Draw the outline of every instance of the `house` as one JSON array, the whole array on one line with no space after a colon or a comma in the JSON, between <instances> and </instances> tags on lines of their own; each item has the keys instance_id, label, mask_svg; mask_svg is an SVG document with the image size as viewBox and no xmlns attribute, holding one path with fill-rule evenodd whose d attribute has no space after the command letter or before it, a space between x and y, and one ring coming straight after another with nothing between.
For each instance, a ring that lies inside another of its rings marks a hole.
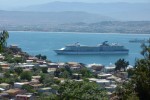
<instances>
[{"instance_id":1,"label":"house","mask_svg":"<svg viewBox=\"0 0 150 100\"><path fill-rule=\"evenodd\" d=\"M48 65L44 64L42 64L38 66L41 68L46 67L48 67Z\"/></svg>"},{"instance_id":2,"label":"house","mask_svg":"<svg viewBox=\"0 0 150 100\"><path fill-rule=\"evenodd\" d=\"M0 73L0 78L3 78L4 77L4 73Z\"/></svg>"},{"instance_id":3,"label":"house","mask_svg":"<svg viewBox=\"0 0 150 100\"><path fill-rule=\"evenodd\" d=\"M15 98L15 100L35 100L33 95L31 94L17 94Z\"/></svg>"},{"instance_id":4,"label":"house","mask_svg":"<svg viewBox=\"0 0 150 100\"><path fill-rule=\"evenodd\" d=\"M3 67L9 67L10 65L8 63L0 62L0 66Z\"/></svg>"},{"instance_id":5,"label":"house","mask_svg":"<svg viewBox=\"0 0 150 100\"><path fill-rule=\"evenodd\" d=\"M30 84L28 85L32 86L34 90L38 90L38 89L43 87L43 84Z\"/></svg>"},{"instance_id":6,"label":"house","mask_svg":"<svg viewBox=\"0 0 150 100\"><path fill-rule=\"evenodd\" d=\"M62 83L66 80L63 78L54 77L54 79L58 80Z\"/></svg>"},{"instance_id":7,"label":"house","mask_svg":"<svg viewBox=\"0 0 150 100\"><path fill-rule=\"evenodd\" d=\"M5 58L6 57L0 54L0 61L3 61Z\"/></svg>"},{"instance_id":8,"label":"house","mask_svg":"<svg viewBox=\"0 0 150 100\"><path fill-rule=\"evenodd\" d=\"M13 57L21 58L21 55L17 54L12 56L15 56Z\"/></svg>"},{"instance_id":9,"label":"house","mask_svg":"<svg viewBox=\"0 0 150 100\"><path fill-rule=\"evenodd\" d=\"M52 75L54 74L54 72L58 69L56 68L48 68L48 73Z\"/></svg>"},{"instance_id":10,"label":"house","mask_svg":"<svg viewBox=\"0 0 150 100\"><path fill-rule=\"evenodd\" d=\"M26 93L26 91L21 89L15 88L14 89L10 89L4 92L9 94L9 96L14 97L18 94L22 94Z\"/></svg>"},{"instance_id":11,"label":"house","mask_svg":"<svg viewBox=\"0 0 150 100\"><path fill-rule=\"evenodd\" d=\"M81 79L82 75L83 74L73 73L72 77L73 79L77 79L77 80Z\"/></svg>"},{"instance_id":12,"label":"house","mask_svg":"<svg viewBox=\"0 0 150 100\"><path fill-rule=\"evenodd\" d=\"M30 64L28 63L33 63L33 60L26 60L26 63Z\"/></svg>"},{"instance_id":13,"label":"house","mask_svg":"<svg viewBox=\"0 0 150 100\"><path fill-rule=\"evenodd\" d=\"M33 60L31 61L35 62L39 59L36 57L30 57L32 56L28 57L27 61L28 60Z\"/></svg>"},{"instance_id":14,"label":"house","mask_svg":"<svg viewBox=\"0 0 150 100\"><path fill-rule=\"evenodd\" d=\"M33 84L38 84L39 82L39 78L40 80L41 76L32 76L32 79L30 83Z\"/></svg>"},{"instance_id":15,"label":"house","mask_svg":"<svg viewBox=\"0 0 150 100\"><path fill-rule=\"evenodd\" d=\"M22 88L23 85L26 85L30 83L31 82L15 82L14 84L14 88Z\"/></svg>"},{"instance_id":16,"label":"house","mask_svg":"<svg viewBox=\"0 0 150 100\"><path fill-rule=\"evenodd\" d=\"M104 67L105 66L101 64L97 64L93 63L95 64L89 64L88 67L91 71L92 72L96 74L98 74L102 72L103 72Z\"/></svg>"},{"instance_id":17,"label":"house","mask_svg":"<svg viewBox=\"0 0 150 100\"><path fill-rule=\"evenodd\" d=\"M10 87L10 84L5 83L1 83L0 86L0 88L2 88L6 90L10 89L11 85Z\"/></svg>"},{"instance_id":18,"label":"house","mask_svg":"<svg viewBox=\"0 0 150 100\"><path fill-rule=\"evenodd\" d=\"M40 76L32 76L32 79L34 79L38 80L42 77Z\"/></svg>"},{"instance_id":19,"label":"house","mask_svg":"<svg viewBox=\"0 0 150 100\"><path fill-rule=\"evenodd\" d=\"M18 54L17 53L22 51L20 47L19 49L18 46L14 44L15 45L10 45L9 49L11 49L12 50L14 54Z\"/></svg>"},{"instance_id":20,"label":"house","mask_svg":"<svg viewBox=\"0 0 150 100\"><path fill-rule=\"evenodd\" d=\"M58 63L58 68L64 68L66 64L67 63Z\"/></svg>"},{"instance_id":21,"label":"house","mask_svg":"<svg viewBox=\"0 0 150 100\"><path fill-rule=\"evenodd\" d=\"M114 73L115 71L116 66L112 64L111 65L104 67L104 72L107 73Z\"/></svg>"},{"instance_id":22,"label":"house","mask_svg":"<svg viewBox=\"0 0 150 100\"><path fill-rule=\"evenodd\" d=\"M104 87L107 86L108 86L112 83L110 82L112 81L104 79L100 79L96 81L97 84L101 84L99 85Z\"/></svg>"},{"instance_id":23,"label":"house","mask_svg":"<svg viewBox=\"0 0 150 100\"><path fill-rule=\"evenodd\" d=\"M115 92L115 90L117 86L118 85L112 84L109 86L107 86L104 88L108 91L112 93L114 90Z\"/></svg>"},{"instance_id":24,"label":"house","mask_svg":"<svg viewBox=\"0 0 150 100\"><path fill-rule=\"evenodd\" d=\"M113 74L101 73L97 75L99 76L98 77L102 79L106 79L107 77L111 77L112 75Z\"/></svg>"},{"instance_id":25,"label":"house","mask_svg":"<svg viewBox=\"0 0 150 100\"><path fill-rule=\"evenodd\" d=\"M113 81L117 81L119 78L113 75L108 77L105 79Z\"/></svg>"},{"instance_id":26,"label":"house","mask_svg":"<svg viewBox=\"0 0 150 100\"><path fill-rule=\"evenodd\" d=\"M47 63L43 60L37 60L36 63L41 64L45 64Z\"/></svg>"},{"instance_id":27,"label":"house","mask_svg":"<svg viewBox=\"0 0 150 100\"><path fill-rule=\"evenodd\" d=\"M57 63L48 63L48 68L59 68L59 64Z\"/></svg>"},{"instance_id":28,"label":"house","mask_svg":"<svg viewBox=\"0 0 150 100\"><path fill-rule=\"evenodd\" d=\"M3 92L1 93L0 94L0 100L9 100L9 98L10 98L8 93Z\"/></svg>"},{"instance_id":29,"label":"house","mask_svg":"<svg viewBox=\"0 0 150 100\"><path fill-rule=\"evenodd\" d=\"M68 68L69 66L71 70L80 70L83 66L80 64L76 62L68 62L67 64Z\"/></svg>"},{"instance_id":30,"label":"house","mask_svg":"<svg viewBox=\"0 0 150 100\"><path fill-rule=\"evenodd\" d=\"M99 79L93 78L89 78L90 83L91 82L95 82L101 86L103 87L111 85L111 81L106 79Z\"/></svg>"},{"instance_id":31,"label":"house","mask_svg":"<svg viewBox=\"0 0 150 100\"><path fill-rule=\"evenodd\" d=\"M46 87L44 88L40 88L39 87L38 92L42 93L53 94L57 94L57 91L56 90L51 88L52 87Z\"/></svg>"},{"instance_id":32,"label":"house","mask_svg":"<svg viewBox=\"0 0 150 100\"><path fill-rule=\"evenodd\" d=\"M122 79L127 79L128 77L128 72L118 72L114 74L116 75L116 76Z\"/></svg>"},{"instance_id":33,"label":"house","mask_svg":"<svg viewBox=\"0 0 150 100\"><path fill-rule=\"evenodd\" d=\"M36 65L31 64L24 63L20 64L19 64L14 67L20 67L24 69L31 69Z\"/></svg>"}]
</instances>

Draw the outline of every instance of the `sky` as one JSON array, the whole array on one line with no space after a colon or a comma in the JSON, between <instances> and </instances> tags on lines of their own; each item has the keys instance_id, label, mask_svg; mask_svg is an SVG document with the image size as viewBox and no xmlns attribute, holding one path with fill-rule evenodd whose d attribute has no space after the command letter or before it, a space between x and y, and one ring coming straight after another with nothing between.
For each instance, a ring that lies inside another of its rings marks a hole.
<instances>
[{"instance_id":1,"label":"sky","mask_svg":"<svg viewBox=\"0 0 150 100\"><path fill-rule=\"evenodd\" d=\"M109 2L107 3L112 2L127 2L131 3L146 2L150 2L150 0L0 0L0 10L5 10L15 8L23 7L27 6L32 5L42 4L56 1L67 2L82 2L91 3L95 3L100 2L98 3L105 2Z\"/></svg>"}]
</instances>

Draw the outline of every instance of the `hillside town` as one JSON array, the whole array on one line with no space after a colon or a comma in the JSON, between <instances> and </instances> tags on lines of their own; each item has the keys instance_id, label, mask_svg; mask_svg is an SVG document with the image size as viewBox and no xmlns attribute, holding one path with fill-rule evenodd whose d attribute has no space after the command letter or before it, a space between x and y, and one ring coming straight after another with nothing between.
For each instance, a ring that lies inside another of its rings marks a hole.
<instances>
[{"instance_id":1,"label":"hillside town","mask_svg":"<svg viewBox=\"0 0 150 100\"><path fill-rule=\"evenodd\" d=\"M0 92L0 97L2 100L6 99L21 100L42 100L40 96L49 96L52 94L59 95L58 89L53 88L60 85L58 84L62 84L67 81L80 82L87 80L90 82L98 84L98 85L106 91L107 99L109 99L115 97L116 88L121 84L128 81L129 80L128 75L126 69L132 69L132 66L128 66L125 70L121 69L122 70L116 70L116 66L112 64L108 66L105 66L101 64L90 64L88 65L76 62L52 62L47 60L45 56L40 55L32 56L23 51L16 45L12 45L6 48L4 53L3 51L0 55L0 88L1 94Z\"/></svg>"}]
</instances>

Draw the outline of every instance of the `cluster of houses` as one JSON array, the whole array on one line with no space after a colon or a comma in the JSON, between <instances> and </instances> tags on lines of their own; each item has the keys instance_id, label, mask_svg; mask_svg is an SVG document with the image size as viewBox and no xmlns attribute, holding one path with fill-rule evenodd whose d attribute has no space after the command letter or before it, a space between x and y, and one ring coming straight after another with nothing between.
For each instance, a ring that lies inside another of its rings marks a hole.
<instances>
[{"instance_id":1,"label":"cluster of houses","mask_svg":"<svg viewBox=\"0 0 150 100\"><path fill-rule=\"evenodd\" d=\"M40 93L46 93L48 94L55 93L56 95L57 91L56 91L50 87L44 87L44 84L39 83L39 78L40 80L41 76L32 76L32 80L29 82L14 82L13 87L11 84L5 83L0 83L0 99L11 98L11 99L20 100L35 100L35 94L31 93L29 93L25 90L22 89L22 86L25 85L30 85L35 90ZM117 72L115 71L115 67L114 65L108 66L109 67L99 64L90 64L86 66L91 72L97 75L97 78L89 78L89 81L94 82L101 85L101 87L103 87L108 91L108 95L110 95L114 92L116 88L118 83L121 83L128 80L128 76L127 72ZM7 70L13 69L17 67L19 67L23 68L23 71L32 71L33 67L37 67L39 68L46 67L48 68L47 72L49 73L47 74L54 74L54 73L58 68L62 68L67 65L66 64L66 63L54 63L39 59L36 57L29 56L26 61L27 62L15 64L10 64L6 62L3 61L5 57L2 55L0 55L0 65L3 70L4 71L0 73L0 77L3 78L4 76L4 72ZM68 67L69 66L71 70L79 70L83 67L80 63L74 62L67 62ZM61 81L62 82L64 82L64 79L59 78L55 77L55 79L57 79ZM77 76L82 76L82 74L80 74L80 75L75 73L72 75ZM18 54L13 55L18 57L20 56L22 56ZM78 80L76 81L82 81L82 79ZM16 46L12 48L17 48Z\"/></svg>"},{"instance_id":2,"label":"cluster of houses","mask_svg":"<svg viewBox=\"0 0 150 100\"><path fill-rule=\"evenodd\" d=\"M44 93L48 94L55 93L55 94L58 92L50 87L45 87L44 84L40 83L39 79L42 77L39 75L37 76L32 76L32 78L30 82L24 80L20 82L14 82L12 86L12 84L4 83L0 83L0 99L6 99L23 100L36 100L35 97L36 97L35 94L31 93L29 93L25 90L24 90L21 88L25 85L28 85L32 87L37 93ZM53 75L55 71L59 68L64 68L62 67L66 66L66 63L55 63L39 59L37 57L31 56L27 57L26 61L23 63L14 63L16 64L9 63L3 60L6 59L4 58L6 57L0 54L0 65L2 69L2 72L0 74L0 78L4 78L4 73L9 70L12 70L18 67L20 67L24 70L22 71L32 71L32 70L34 67L39 68L47 67L47 70L48 74L52 74ZM79 70L83 67L78 63L74 62L68 62L67 65L71 67L69 68L72 70ZM21 50L16 46L16 45L12 45L14 46L11 46L11 50L12 48L15 52L13 56L16 57L20 57L23 55L19 55L22 53L20 53L17 54L16 52ZM63 78L59 78L55 77L55 79L60 80L62 82L64 82L64 80Z\"/></svg>"},{"instance_id":3,"label":"cluster of houses","mask_svg":"<svg viewBox=\"0 0 150 100\"><path fill-rule=\"evenodd\" d=\"M88 67L91 71L97 75L97 78L89 78L89 81L93 82L97 82L95 83L100 84L100 86L104 88L104 89L108 91L108 95L111 97L113 97L113 94L116 89L118 84L122 84L127 81L128 81L128 73L123 71L115 71L115 65L111 64L108 66L104 66L100 64L89 64ZM129 67L132 68L131 64Z\"/></svg>"}]
</instances>

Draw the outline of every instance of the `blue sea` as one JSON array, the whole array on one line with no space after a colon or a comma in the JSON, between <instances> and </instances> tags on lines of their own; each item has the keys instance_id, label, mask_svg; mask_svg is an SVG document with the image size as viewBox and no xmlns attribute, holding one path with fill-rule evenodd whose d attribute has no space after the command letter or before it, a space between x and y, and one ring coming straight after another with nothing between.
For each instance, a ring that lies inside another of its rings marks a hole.
<instances>
[{"instance_id":1,"label":"blue sea","mask_svg":"<svg viewBox=\"0 0 150 100\"><path fill-rule=\"evenodd\" d=\"M127 61L132 65L134 65L136 59L142 58L141 53L140 55L141 48L141 44L139 43L129 43L129 40L132 40L136 38L139 39L149 39L150 37L150 35L146 34L138 35L140 34L128 34L108 33L83 33L63 32L28 32L22 31L24 32L9 32L10 36L8 41L8 45L15 44L19 46L24 51L34 56L38 54L46 55L48 59L54 62L79 62L87 64L96 63L107 65L108 65L111 63L115 63L118 59L123 58ZM72 44L78 42L81 44L86 45L96 45L101 43L105 41L109 41L111 43L118 43L125 46L125 47L129 49L129 54L127 55L57 55L53 50L62 48L63 47L68 44Z\"/></svg>"}]
</instances>

